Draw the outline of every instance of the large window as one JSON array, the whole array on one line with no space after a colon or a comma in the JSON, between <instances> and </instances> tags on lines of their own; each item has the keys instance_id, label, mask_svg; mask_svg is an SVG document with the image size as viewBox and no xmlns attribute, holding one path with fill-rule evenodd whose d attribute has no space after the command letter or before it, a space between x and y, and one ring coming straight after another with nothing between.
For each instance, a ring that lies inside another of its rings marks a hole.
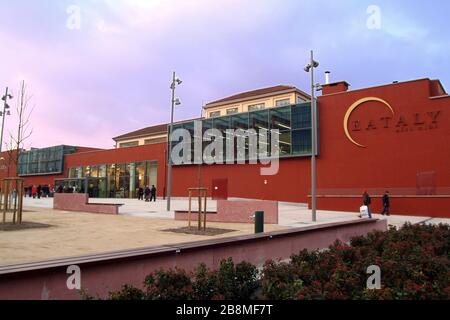
<instances>
[{"instance_id":1,"label":"large window","mask_svg":"<svg viewBox=\"0 0 450 320\"><path fill-rule=\"evenodd\" d=\"M267 134L267 142L262 139L258 140L260 152L266 150L270 153L271 147L271 137L276 134L279 142L278 150L280 157L301 156L311 156L311 114L310 103L298 104L261 110L204 120L202 121L203 133L208 129L213 128L220 130L222 133L222 138L228 140L229 136L224 135L227 129L244 129L242 130L252 129L256 130L259 137ZM183 123L176 125L180 127L189 128L193 126L193 121ZM203 141L203 150L211 143L208 141ZM249 145L247 140L245 146L248 151ZM234 141L235 148L237 144L237 140ZM224 142L224 151L226 151L226 147ZM235 149L235 159L236 159L237 153ZM225 154L224 160L228 156ZM247 152L246 157L248 160L248 154ZM173 146L179 142L175 142Z\"/></svg>"},{"instance_id":2,"label":"large window","mask_svg":"<svg viewBox=\"0 0 450 320\"><path fill-rule=\"evenodd\" d=\"M136 198L138 194L138 189L147 186L157 185L158 175L158 161L143 161L141 162L135 162L118 164L98 165L70 168L68 170L68 176L67 180L62 179L60 183L67 185L72 182L81 187L80 191L84 192L84 186L87 178L88 184L88 190L90 197L111 198Z\"/></svg>"},{"instance_id":3,"label":"large window","mask_svg":"<svg viewBox=\"0 0 450 320\"><path fill-rule=\"evenodd\" d=\"M71 146L57 146L43 149L33 149L29 151L22 151L19 155L19 160L17 168L17 172L19 176L35 175L58 174L63 172L64 166L64 155L75 152L76 148Z\"/></svg>"}]
</instances>

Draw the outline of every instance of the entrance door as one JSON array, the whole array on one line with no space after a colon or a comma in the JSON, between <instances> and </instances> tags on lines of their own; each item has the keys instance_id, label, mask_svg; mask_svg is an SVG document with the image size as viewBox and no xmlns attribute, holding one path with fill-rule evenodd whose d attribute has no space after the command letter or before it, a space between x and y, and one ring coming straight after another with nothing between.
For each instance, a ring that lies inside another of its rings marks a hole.
<instances>
[{"instance_id":1,"label":"entrance door","mask_svg":"<svg viewBox=\"0 0 450 320\"><path fill-rule=\"evenodd\" d=\"M227 200L228 198L228 179L214 179L212 182L212 199L215 200Z\"/></svg>"}]
</instances>

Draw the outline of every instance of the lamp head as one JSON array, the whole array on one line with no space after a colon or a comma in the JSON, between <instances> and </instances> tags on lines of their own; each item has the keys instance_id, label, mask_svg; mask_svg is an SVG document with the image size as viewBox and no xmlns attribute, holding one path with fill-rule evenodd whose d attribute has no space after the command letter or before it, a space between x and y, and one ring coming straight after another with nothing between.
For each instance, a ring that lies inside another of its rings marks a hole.
<instances>
[{"instance_id":1,"label":"lamp head","mask_svg":"<svg viewBox=\"0 0 450 320\"><path fill-rule=\"evenodd\" d=\"M178 85L182 84L183 81L177 77L175 80L175 81Z\"/></svg>"},{"instance_id":2,"label":"lamp head","mask_svg":"<svg viewBox=\"0 0 450 320\"><path fill-rule=\"evenodd\" d=\"M181 100L178 98L177 97L174 101L174 103L176 106L180 106L181 104Z\"/></svg>"}]
</instances>

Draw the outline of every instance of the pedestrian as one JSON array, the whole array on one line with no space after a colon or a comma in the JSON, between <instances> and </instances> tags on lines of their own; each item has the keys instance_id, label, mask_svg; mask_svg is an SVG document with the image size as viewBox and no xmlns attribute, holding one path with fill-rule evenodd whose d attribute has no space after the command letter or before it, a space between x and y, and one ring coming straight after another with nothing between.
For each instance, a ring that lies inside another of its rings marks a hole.
<instances>
[{"instance_id":1,"label":"pedestrian","mask_svg":"<svg viewBox=\"0 0 450 320\"><path fill-rule=\"evenodd\" d=\"M371 198L367 191L364 191L363 196L363 203L367 208L368 215L371 220L372 216L370 208L371 202Z\"/></svg>"},{"instance_id":2,"label":"pedestrian","mask_svg":"<svg viewBox=\"0 0 450 320\"><path fill-rule=\"evenodd\" d=\"M157 190L155 186L153 184L151 190L151 195L150 202L154 201L155 203L156 201L156 196Z\"/></svg>"},{"instance_id":3,"label":"pedestrian","mask_svg":"<svg viewBox=\"0 0 450 320\"><path fill-rule=\"evenodd\" d=\"M37 192L37 188L36 185L33 185L32 188L32 196L34 200L36 197Z\"/></svg>"},{"instance_id":4,"label":"pedestrian","mask_svg":"<svg viewBox=\"0 0 450 320\"><path fill-rule=\"evenodd\" d=\"M145 198L145 202L149 202L150 200L151 191L149 187L150 186L146 186L145 191L144 189Z\"/></svg>"},{"instance_id":5,"label":"pedestrian","mask_svg":"<svg viewBox=\"0 0 450 320\"><path fill-rule=\"evenodd\" d=\"M39 200L41 197L42 188L41 185L38 185L37 190L37 196Z\"/></svg>"},{"instance_id":6,"label":"pedestrian","mask_svg":"<svg viewBox=\"0 0 450 320\"><path fill-rule=\"evenodd\" d=\"M144 200L144 189L143 187L139 187L138 192L138 199L140 200Z\"/></svg>"},{"instance_id":7,"label":"pedestrian","mask_svg":"<svg viewBox=\"0 0 450 320\"><path fill-rule=\"evenodd\" d=\"M390 214L390 202L389 191L385 191L385 193L382 198L383 206L383 210L381 214L381 215L385 215L389 216Z\"/></svg>"}]
</instances>

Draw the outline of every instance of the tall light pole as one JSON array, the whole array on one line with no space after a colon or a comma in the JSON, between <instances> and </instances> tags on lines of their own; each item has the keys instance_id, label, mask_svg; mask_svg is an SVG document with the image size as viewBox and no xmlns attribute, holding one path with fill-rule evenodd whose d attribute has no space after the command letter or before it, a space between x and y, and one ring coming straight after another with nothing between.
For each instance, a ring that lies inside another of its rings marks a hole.
<instances>
[{"instance_id":1,"label":"tall light pole","mask_svg":"<svg viewBox=\"0 0 450 320\"><path fill-rule=\"evenodd\" d=\"M3 142L3 137L4 129L5 119L7 115L10 115L10 111L7 109L10 109L10 107L7 103L8 98L9 99L13 99L13 96L8 92L8 88L7 86L5 94L2 98L3 102L4 100L3 112L0 112L0 116L2 116L2 125L0 139L0 153L2 152Z\"/></svg>"},{"instance_id":2,"label":"tall light pole","mask_svg":"<svg viewBox=\"0 0 450 320\"><path fill-rule=\"evenodd\" d=\"M172 92L171 107L171 122L169 128L167 155L168 157L168 167L167 180L168 178L167 187L167 211L171 211L171 200L172 178L172 169L171 146L171 138L174 119L174 109L175 105L182 105L179 99L175 97L175 93L176 87L183 82L176 76L176 72L173 72L173 77L171 87Z\"/></svg>"},{"instance_id":3,"label":"tall light pole","mask_svg":"<svg viewBox=\"0 0 450 320\"><path fill-rule=\"evenodd\" d=\"M311 122L312 120L311 128L312 132L311 133L312 152L311 161L311 199L312 217L312 221L315 222L317 221L317 199L316 190L317 186L316 181L317 181L316 172L316 165L317 143L317 108L315 96L315 92L316 86L314 82L314 69L318 67L319 63L314 60L314 53L315 52L311 51L311 60L309 64L304 68L305 71L310 73L311 79Z\"/></svg>"}]
</instances>

